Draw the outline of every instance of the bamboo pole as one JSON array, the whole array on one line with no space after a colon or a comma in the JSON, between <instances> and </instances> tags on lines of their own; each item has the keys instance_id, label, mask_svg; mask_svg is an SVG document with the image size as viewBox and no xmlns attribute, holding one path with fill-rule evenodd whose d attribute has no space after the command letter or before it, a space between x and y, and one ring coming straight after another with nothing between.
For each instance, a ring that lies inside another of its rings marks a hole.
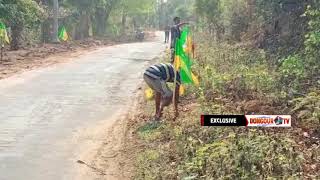
<instances>
[{"instance_id":1,"label":"bamboo pole","mask_svg":"<svg viewBox=\"0 0 320 180\"><path fill-rule=\"evenodd\" d=\"M173 63L174 71L174 81L173 96L173 101L172 99L173 104L173 108L175 108L175 106L174 106L176 102L176 91L177 71L179 71L179 67L177 70L175 66L176 64L176 58L177 46L178 48L177 43L177 39L176 41L174 53L174 59ZM173 110L174 112L174 109Z\"/></svg>"}]
</instances>

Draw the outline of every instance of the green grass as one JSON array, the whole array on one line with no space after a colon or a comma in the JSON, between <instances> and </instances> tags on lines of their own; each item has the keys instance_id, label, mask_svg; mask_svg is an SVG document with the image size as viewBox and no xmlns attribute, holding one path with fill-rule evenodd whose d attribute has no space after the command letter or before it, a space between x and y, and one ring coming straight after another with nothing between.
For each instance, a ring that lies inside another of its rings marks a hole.
<instances>
[{"instance_id":1,"label":"green grass","mask_svg":"<svg viewBox=\"0 0 320 180\"><path fill-rule=\"evenodd\" d=\"M265 102L277 102L281 105L289 101L288 94L283 89L280 82L281 76L275 67L268 67L266 57L263 51L226 45L212 46L204 43L199 45L199 57L194 62L194 69L200 77L200 87L187 87L187 99L182 98L182 108L188 107L191 102L199 105L181 113L176 122L171 121L169 111L164 112L164 121L160 123L146 123L137 130L139 138L146 147L137 157L137 168L136 179L248 179L305 179L306 177L315 179L320 178L320 171L310 170L310 167L318 167L320 163L320 148L314 145L308 147L300 143L299 135L303 133L297 128L285 129L265 129L261 128L251 129L240 127L236 128L226 127L201 127L199 122L200 114L234 114L242 113L235 108L230 108L236 104L255 99ZM296 99L292 102L293 106L287 109L293 109L295 114L301 113L301 109L308 110L304 117L310 122L317 118L319 109L314 105L318 103L319 94L311 93L305 98ZM144 108L148 115L154 106L153 102L148 102Z\"/></svg>"}]
</instances>

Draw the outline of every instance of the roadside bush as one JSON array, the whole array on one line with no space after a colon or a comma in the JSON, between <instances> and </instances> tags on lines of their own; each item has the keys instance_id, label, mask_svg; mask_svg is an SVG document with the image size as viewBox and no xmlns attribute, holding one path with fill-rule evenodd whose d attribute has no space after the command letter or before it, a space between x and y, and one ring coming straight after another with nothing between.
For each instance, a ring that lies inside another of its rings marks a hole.
<instances>
[{"instance_id":1,"label":"roadside bush","mask_svg":"<svg viewBox=\"0 0 320 180\"><path fill-rule=\"evenodd\" d=\"M229 130L229 135L224 138L216 139L211 143L205 144L198 146L195 154L189 159L182 163L180 167L181 177L194 177L194 179L265 179L269 178L286 179L290 177L300 177L302 168L301 163L303 160L301 152L296 149L296 144L287 135L283 135L275 134L271 136L260 135L256 130L252 130L248 135L244 134L237 135L232 131Z\"/></svg>"},{"instance_id":2,"label":"roadside bush","mask_svg":"<svg viewBox=\"0 0 320 180\"><path fill-rule=\"evenodd\" d=\"M297 98L296 98L292 101L293 105L292 113L296 114L297 118L301 124L313 127L316 125L316 126L320 126L320 93L318 92L312 92L307 95L308 96Z\"/></svg>"},{"instance_id":3,"label":"roadside bush","mask_svg":"<svg viewBox=\"0 0 320 180\"><path fill-rule=\"evenodd\" d=\"M202 70L198 72L201 78L201 86L200 90L205 97L210 92L214 91L217 94L227 97L231 97L236 100L250 99L262 97L265 93L275 91L277 86L275 82L276 75L274 69L269 67L266 62L265 55L263 51L242 47L233 47L229 45L219 46L212 45L199 48L199 54L205 54L198 57L196 61L195 69Z\"/></svg>"},{"instance_id":4,"label":"roadside bush","mask_svg":"<svg viewBox=\"0 0 320 180\"><path fill-rule=\"evenodd\" d=\"M296 89L300 89L301 82L305 77L306 79L306 72L303 60L299 55L294 55L280 60L281 64L280 69L279 67L280 79L281 83L287 87L285 87L286 89L291 88Z\"/></svg>"},{"instance_id":5,"label":"roadside bush","mask_svg":"<svg viewBox=\"0 0 320 180\"><path fill-rule=\"evenodd\" d=\"M280 60L281 64L279 67L271 67L263 51L246 47L227 45L223 44L217 45L211 42L203 41L198 48L197 56L193 68L200 77L200 87L187 87L188 98L181 100L183 109L177 122L164 122L162 126L140 135L146 141L160 154L159 160L147 161L148 166L142 165L148 173L156 171L159 179L181 179L185 180L198 179L313 179L319 178L318 165L319 146L314 142L318 140L311 138L310 142L306 142L311 148L304 145L305 141L310 141L301 138L302 134L298 127L287 130L235 128L226 127L212 128L200 127L199 114L232 114L244 112L243 105L253 105L265 109L269 109L270 114L280 112L290 113L305 125L320 124L320 95L317 89L312 90L303 84L310 76L306 63L306 56L299 54L289 56ZM300 93L297 99L296 93L292 95L290 89L294 91L304 89L311 93L307 95ZM197 102L197 107L189 110L190 101ZM288 103L291 98L292 102Z\"/></svg>"}]
</instances>

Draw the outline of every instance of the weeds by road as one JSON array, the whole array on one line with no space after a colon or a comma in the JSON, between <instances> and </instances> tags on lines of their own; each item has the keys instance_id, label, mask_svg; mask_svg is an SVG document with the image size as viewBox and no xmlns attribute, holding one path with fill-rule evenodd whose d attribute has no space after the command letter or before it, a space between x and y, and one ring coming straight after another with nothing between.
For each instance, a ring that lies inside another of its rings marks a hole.
<instances>
[{"instance_id":1,"label":"weeds by road","mask_svg":"<svg viewBox=\"0 0 320 180\"><path fill-rule=\"evenodd\" d=\"M268 65L266 56L263 51L248 47L225 45L218 45L211 44L206 41L201 41L194 67L201 79L201 84L199 88L191 87L187 88L187 94L182 98L180 108L181 113L176 122L172 122L172 113L167 109L162 123L154 123L149 120L153 112L153 102L145 101L141 107L142 111L131 124L136 124L132 130L135 134L134 138L139 145L136 156L136 179L316 179L320 177L320 140L318 115L319 111L319 89L315 88L306 89L306 95L300 96L290 94L283 87L279 88L283 74ZM245 113L268 114L293 114L294 127L288 129L262 128L200 127L200 114L243 114Z\"/></svg>"}]
</instances>

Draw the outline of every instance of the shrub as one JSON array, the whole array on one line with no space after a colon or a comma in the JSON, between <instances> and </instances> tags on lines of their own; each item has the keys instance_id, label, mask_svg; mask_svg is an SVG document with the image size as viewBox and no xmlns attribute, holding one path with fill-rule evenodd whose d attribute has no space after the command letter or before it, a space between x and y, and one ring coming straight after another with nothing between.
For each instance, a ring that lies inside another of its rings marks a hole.
<instances>
[{"instance_id":1,"label":"shrub","mask_svg":"<svg viewBox=\"0 0 320 180\"><path fill-rule=\"evenodd\" d=\"M280 77L280 79L283 85L286 85L286 88L290 88L297 89L301 83L301 82L306 76L306 71L303 60L299 55L294 55L280 60L281 64L282 63L279 69Z\"/></svg>"},{"instance_id":2,"label":"shrub","mask_svg":"<svg viewBox=\"0 0 320 180\"><path fill-rule=\"evenodd\" d=\"M293 108L292 113L294 113L296 114L299 121L301 123L304 125L308 125L313 126L316 124L320 125L320 93L318 92L312 92L307 95L308 96L297 98L296 98L292 101L293 103Z\"/></svg>"},{"instance_id":3,"label":"shrub","mask_svg":"<svg viewBox=\"0 0 320 180\"><path fill-rule=\"evenodd\" d=\"M276 178L280 179L292 177L299 177L302 170L301 162L303 161L302 154L294 147L298 146L286 135L275 134L271 136L260 135L255 129L251 131L248 136L244 134L237 135L229 129L229 135L223 138L216 139L212 142L207 144L203 144L197 147L194 156L188 159L181 164L180 169L180 177L194 177L206 179L257 179Z\"/></svg>"}]
</instances>

